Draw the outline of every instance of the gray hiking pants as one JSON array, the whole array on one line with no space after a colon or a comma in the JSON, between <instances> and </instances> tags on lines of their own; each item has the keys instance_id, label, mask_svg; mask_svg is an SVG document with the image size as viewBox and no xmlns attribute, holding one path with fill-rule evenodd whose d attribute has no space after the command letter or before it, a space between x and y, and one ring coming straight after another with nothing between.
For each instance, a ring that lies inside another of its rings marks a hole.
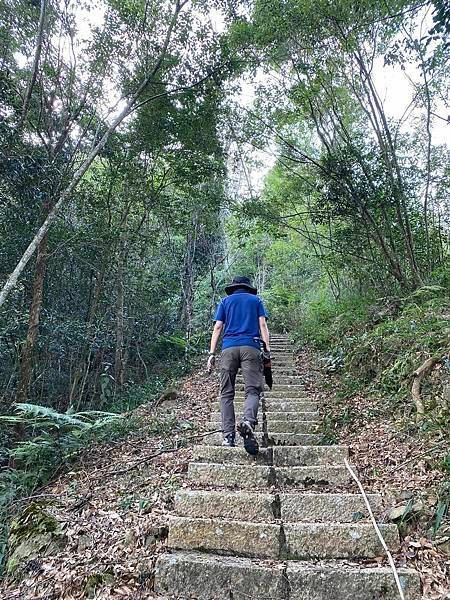
<instances>
[{"instance_id":1,"label":"gray hiking pants","mask_svg":"<svg viewBox=\"0 0 450 600\"><path fill-rule=\"evenodd\" d=\"M224 435L235 432L235 411L234 406L235 384L236 376L239 368L241 368L245 385L245 398L243 420L248 420L253 427L256 423L260 397L263 387L263 368L260 356L260 350L251 346L237 346L223 350L221 356L221 405L222 427Z\"/></svg>"}]
</instances>

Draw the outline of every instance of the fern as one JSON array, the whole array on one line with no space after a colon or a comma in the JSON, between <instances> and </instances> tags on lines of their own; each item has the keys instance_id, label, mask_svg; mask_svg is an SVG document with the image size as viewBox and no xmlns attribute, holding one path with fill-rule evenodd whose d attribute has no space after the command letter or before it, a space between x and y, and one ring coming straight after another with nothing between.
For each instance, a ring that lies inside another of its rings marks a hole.
<instances>
[{"instance_id":1,"label":"fern","mask_svg":"<svg viewBox=\"0 0 450 600\"><path fill-rule=\"evenodd\" d=\"M14 405L17 415L6 415L0 416L0 422L12 424L21 424L33 426L39 426L44 429L56 429L58 430L62 428L80 430L99 429L115 421L124 418L118 414L99 411L87 411L71 414L67 413L60 413L49 407L27 403L18 403Z\"/></svg>"}]
</instances>

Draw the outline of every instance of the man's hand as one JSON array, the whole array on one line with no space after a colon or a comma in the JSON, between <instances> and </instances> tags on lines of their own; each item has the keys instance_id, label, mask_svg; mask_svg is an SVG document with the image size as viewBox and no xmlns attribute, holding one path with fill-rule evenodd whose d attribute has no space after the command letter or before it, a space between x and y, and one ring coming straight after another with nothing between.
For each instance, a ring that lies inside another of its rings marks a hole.
<instances>
[{"instance_id":1,"label":"man's hand","mask_svg":"<svg viewBox=\"0 0 450 600\"><path fill-rule=\"evenodd\" d=\"M210 353L207 364L207 369L210 374L215 365L216 359L215 355Z\"/></svg>"}]
</instances>

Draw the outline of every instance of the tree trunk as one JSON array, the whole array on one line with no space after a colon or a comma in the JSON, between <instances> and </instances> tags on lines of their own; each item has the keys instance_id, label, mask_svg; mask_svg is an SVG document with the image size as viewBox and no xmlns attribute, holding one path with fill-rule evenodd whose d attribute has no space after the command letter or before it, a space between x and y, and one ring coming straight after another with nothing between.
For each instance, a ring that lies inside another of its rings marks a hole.
<instances>
[{"instance_id":1,"label":"tree trunk","mask_svg":"<svg viewBox=\"0 0 450 600\"><path fill-rule=\"evenodd\" d=\"M79 355L78 363L70 384L70 389L68 407L76 405L79 409L83 395L78 393L79 385L82 381L86 372L89 367L90 360L90 356L92 349L92 328L99 304L107 267L109 254L102 259L102 270L96 278L95 283L94 290L92 294L92 300L89 307L85 330L85 342ZM79 396L77 401L75 399Z\"/></svg>"},{"instance_id":2,"label":"tree trunk","mask_svg":"<svg viewBox=\"0 0 450 600\"><path fill-rule=\"evenodd\" d=\"M194 291L194 262L197 240L198 220L196 215L192 223L192 230L187 233L185 255L181 280L183 299L181 315L182 323L184 327L186 335L186 342L189 343L192 332L193 311Z\"/></svg>"},{"instance_id":3,"label":"tree trunk","mask_svg":"<svg viewBox=\"0 0 450 600\"><path fill-rule=\"evenodd\" d=\"M123 280L124 262L124 249L122 244L119 251L117 269L117 285L116 308L116 340L115 363L115 379L116 387L120 387L124 384L124 375L125 377L124 366L124 292Z\"/></svg>"},{"instance_id":4,"label":"tree trunk","mask_svg":"<svg viewBox=\"0 0 450 600\"><path fill-rule=\"evenodd\" d=\"M44 30L46 6L46 0L41 0L40 13L36 42L36 46L32 73L27 88L20 118L17 126L17 130L21 129L25 122L31 100L33 89L37 79L38 71L44 36Z\"/></svg>"},{"instance_id":5,"label":"tree trunk","mask_svg":"<svg viewBox=\"0 0 450 600\"><path fill-rule=\"evenodd\" d=\"M33 366L32 368L34 349L38 335L40 318L43 296L43 290L47 261L47 253L48 236L45 234L38 247L32 293L32 298L29 315L28 328L27 336L22 348L19 381L16 394L16 402L26 402L28 398L28 393L31 381Z\"/></svg>"}]
</instances>

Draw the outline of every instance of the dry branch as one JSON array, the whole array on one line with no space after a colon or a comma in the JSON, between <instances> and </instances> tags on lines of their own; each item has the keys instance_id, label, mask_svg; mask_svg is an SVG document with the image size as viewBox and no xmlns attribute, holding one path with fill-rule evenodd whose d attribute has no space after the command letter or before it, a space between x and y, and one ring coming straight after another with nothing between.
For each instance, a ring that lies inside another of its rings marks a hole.
<instances>
[{"instance_id":1,"label":"dry branch","mask_svg":"<svg viewBox=\"0 0 450 600\"><path fill-rule=\"evenodd\" d=\"M105 475L121 475L129 472L139 466L150 461L155 458L162 455L162 454L171 453L181 450L184 447L180 445L176 445L175 447L165 448L160 449L158 452L145 456L123 469L119 470L108 471ZM215 430L196 435L190 436L184 439L187 441L194 439L206 437L206 436L215 434L220 432L220 430Z\"/></svg>"}]
</instances>

